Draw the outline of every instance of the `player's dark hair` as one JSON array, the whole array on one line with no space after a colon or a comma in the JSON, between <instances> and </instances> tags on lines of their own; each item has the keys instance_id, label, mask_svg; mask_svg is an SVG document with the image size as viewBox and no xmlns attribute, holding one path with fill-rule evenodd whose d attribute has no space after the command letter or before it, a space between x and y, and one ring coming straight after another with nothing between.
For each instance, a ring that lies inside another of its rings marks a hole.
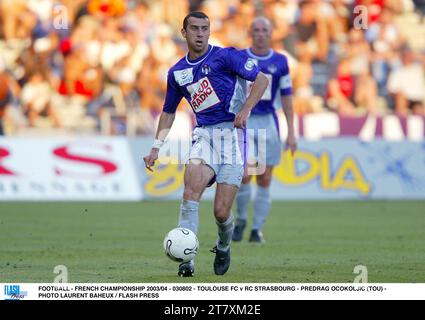
<instances>
[{"instance_id":1,"label":"player's dark hair","mask_svg":"<svg viewBox=\"0 0 425 320\"><path fill-rule=\"evenodd\" d=\"M194 18L205 19L209 20L209 18L205 13L198 11L194 11L192 12L191 12L184 18L183 23L183 29L186 30L188 23L189 18L194 17Z\"/></svg>"}]
</instances>

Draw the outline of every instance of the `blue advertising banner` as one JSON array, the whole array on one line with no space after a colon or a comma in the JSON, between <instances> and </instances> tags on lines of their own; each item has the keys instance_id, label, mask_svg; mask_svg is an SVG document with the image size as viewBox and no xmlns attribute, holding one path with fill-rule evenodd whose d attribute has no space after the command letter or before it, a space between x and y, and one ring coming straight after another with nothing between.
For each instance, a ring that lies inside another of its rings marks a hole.
<instances>
[{"instance_id":1,"label":"blue advertising banner","mask_svg":"<svg viewBox=\"0 0 425 320\"><path fill-rule=\"evenodd\" d=\"M324 200L339 199L425 199L425 142L392 142L381 140L366 142L351 138L332 138L314 142L300 141L298 150L294 156L282 150L282 162L274 169L271 191L273 199L307 199ZM183 182L184 164L173 161L166 163L158 164L153 174L145 170L142 165L142 154L149 152L152 139L136 139L130 141L140 174L139 178L142 184L145 198L152 199L180 199L183 191ZM203 199L212 199L214 192L214 185L204 194ZM188 147L178 148L182 154L187 153ZM172 153L161 157L173 158Z\"/></svg>"}]
</instances>

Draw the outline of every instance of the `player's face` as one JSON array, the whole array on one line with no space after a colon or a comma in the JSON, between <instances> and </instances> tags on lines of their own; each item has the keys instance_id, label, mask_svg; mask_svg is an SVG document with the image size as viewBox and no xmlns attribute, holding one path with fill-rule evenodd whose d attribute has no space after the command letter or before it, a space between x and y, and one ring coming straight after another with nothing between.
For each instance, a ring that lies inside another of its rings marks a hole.
<instances>
[{"instance_id":1,"label":"player's face","mask_svg":"<svg viewBox=\"0 0 425 320\"><path fill-rule=\"evenodd\" d=\"M210 24L208 19L190 17L188 20L188 24L186 29L182 29L182 35L186 40L190 51L196 52L197 53L201 53L207 50L209 35L210 37Z\"/></svg>"},{"instance_id":2,"label":"player's face","mask_svg":"<svg viewBox=\"0 0 425 320\"><path fill-rule=\"evenodd\" d=\"M252 38L253 44L254 47L261 48L266 48L270 47L271 37L272 32L271 29L271 25L264 20L258 20L253 23L251 27L250 33Z\"/></svg>"}]
</instances>

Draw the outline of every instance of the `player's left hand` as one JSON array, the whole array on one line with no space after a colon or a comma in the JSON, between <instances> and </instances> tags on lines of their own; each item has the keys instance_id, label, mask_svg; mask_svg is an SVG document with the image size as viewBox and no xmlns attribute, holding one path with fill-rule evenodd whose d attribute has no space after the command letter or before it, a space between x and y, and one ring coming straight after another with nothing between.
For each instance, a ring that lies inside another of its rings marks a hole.
<instances>
[{"instance_id":1,"label":"player's left hand","mask_svg":"<svg viewBox=\"0 0 425 320\"><path fill-rule=\"evenodd\" d=\"M285 150L290 150L292 155L294 155L294 154L297 149L297 143L295 135L291 134L289 134L286 140Z\"/></svg>"},{"instance_id":2,"label":"player's left hand","mask_svg":"<svg viewBox=\"0 0 425 320\"><path fill-rule=\"evenodd\" d=\"M242 109L241 111L236 114L234 122L234 127L242 129L246 128L248 118L250 114L250 112L248 112Z\"/></svg>"}]
</instances>

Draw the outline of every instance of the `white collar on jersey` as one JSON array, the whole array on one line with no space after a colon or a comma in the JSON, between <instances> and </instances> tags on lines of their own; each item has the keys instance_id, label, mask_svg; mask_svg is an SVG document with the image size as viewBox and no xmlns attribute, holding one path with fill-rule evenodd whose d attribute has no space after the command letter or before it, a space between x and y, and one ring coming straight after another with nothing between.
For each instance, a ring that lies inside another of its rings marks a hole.
<instances>
[{"instance_id":1,"label":"white collar on jersey","mask_svg":"<svg viewBox=\"0 0 425 320\"><path fill-rule=\"evenodd\" d=\"M271 49L269 49L269 53L268 54L264 56L260 56L256 55L252 52L251 48L247 48L246 50L249 56L252 58L260 60L265 60L270 59L273 55L273 50Z\"/></svg>"},{"instance_id":2,"label":"white collar on jersey","mask_svg":"<svg viewBox=\"0 0 425 320\"><path fill-rule=\"evenodd\" d=\"M191 62L188 57L189 53L189 52L187 53L185 57L186 61L189 65L196 65L200 63L206 59L209 55L213 49L214 47L213 45L209 45L212 47L210 49L201 60L197 61L196 60L195 58L195 60L196 62ZM199 59L198 57L197 59Z\"/></svg>"}]
</instances>

